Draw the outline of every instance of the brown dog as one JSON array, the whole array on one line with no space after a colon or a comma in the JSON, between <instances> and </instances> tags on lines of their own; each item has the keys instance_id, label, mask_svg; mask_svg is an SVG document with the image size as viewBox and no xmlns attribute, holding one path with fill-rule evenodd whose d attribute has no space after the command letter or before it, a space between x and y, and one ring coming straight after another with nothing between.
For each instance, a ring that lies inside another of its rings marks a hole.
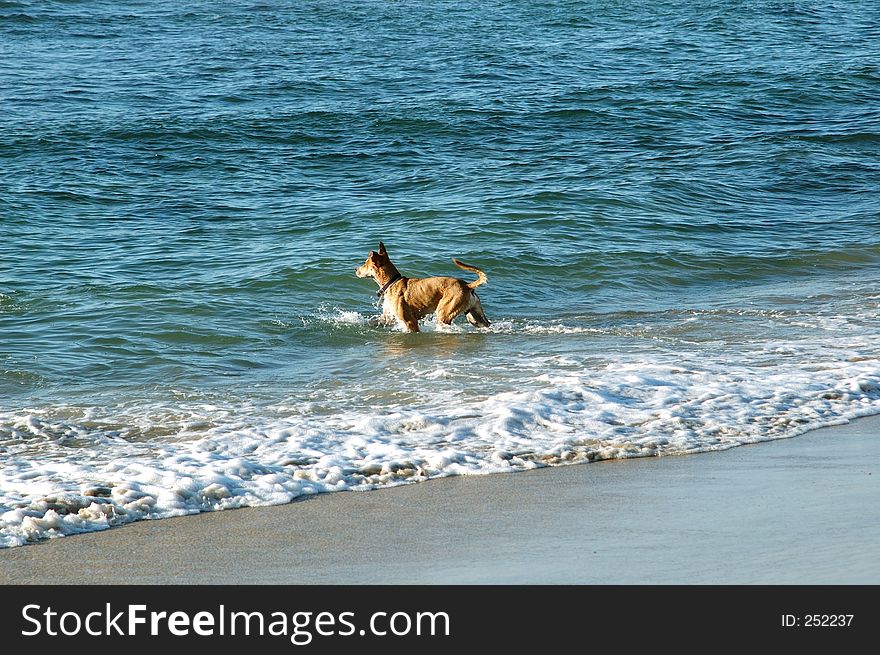
<instances>
[{"instance_id":1,"label":"brown dog","mask_svg":"<svg viewBox=\"0 0 880 655\"><path fill-rule=\"evenodd\" d=\"M411 332L419 332L418 320L429 314L436 312L438 324L449 324L463 312L470 324L481 327L489 327L491 322L486 318L475 288L487 282L487 276L480 269L463 263L453 258L453 262L459 267L477 274L478 280L468 283L461 279L450 277L408 278L402 276L390 260L384 245L380 241L378 252L370 251L365 263L356 269L356 275L360 278L372 277L380 287L378 296L383 298L383 321L391 325L397 319Z\"/></svg>"}]
</instances>

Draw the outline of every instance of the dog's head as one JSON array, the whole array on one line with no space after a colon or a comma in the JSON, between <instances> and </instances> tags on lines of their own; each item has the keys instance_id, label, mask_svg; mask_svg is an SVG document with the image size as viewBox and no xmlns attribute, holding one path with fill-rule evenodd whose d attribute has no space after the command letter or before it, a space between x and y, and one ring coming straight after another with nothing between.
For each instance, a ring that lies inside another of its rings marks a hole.
<instances>
[{"instance_id":1,"label":"dog's head","mask_svg":"<svg viewBox=\"0 0 880 655\"><path fill-rule=\"evenodd\" d=\"M378 251L370 251L363 265L357 268L355 272L358 278L362 278L375 277L382 268L390 262L384 245L380 240Z\"/></svg>"}]
</instances>

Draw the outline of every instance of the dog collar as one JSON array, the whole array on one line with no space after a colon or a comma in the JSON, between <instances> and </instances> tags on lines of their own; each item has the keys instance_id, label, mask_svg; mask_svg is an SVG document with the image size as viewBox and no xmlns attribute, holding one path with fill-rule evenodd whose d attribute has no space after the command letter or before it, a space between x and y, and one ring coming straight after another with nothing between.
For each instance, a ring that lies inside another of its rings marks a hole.
<instances>
[{"instance_id":1,"label":"dog collar","mask_svg":"<svg viewBox=\"0 0 880 655\"><path fill-rule=\"evenodd\" d=\"M400 273L396 273L398 274L381 287L377 293L377 297L381 297L388 289L392 285L397 281L404 278Z\"/></svg>"}]
</instances>

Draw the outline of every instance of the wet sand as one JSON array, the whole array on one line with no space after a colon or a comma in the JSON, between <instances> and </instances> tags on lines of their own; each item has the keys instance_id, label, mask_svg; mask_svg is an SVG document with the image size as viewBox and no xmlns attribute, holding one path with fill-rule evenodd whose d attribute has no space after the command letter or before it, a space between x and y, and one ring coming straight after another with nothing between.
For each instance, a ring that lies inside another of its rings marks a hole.
<instances>
[{"instance_id":1,"label":"wet sand","mask_svg":"<svg viewBox=\"0 0 880 655\"><path fill-rule=\"evenodd\" d=\"M333 493L282 506L224 511L164 520L144 521L102 532L86 534L0 551L0 582L5 584L204 583L250 584L389 583L559 583L638 584L671 583L775 584L880 583L880 418L874 417L788 439L708 454L595 463L511 474L450 478L378 491Z\"/></svg>"}]
</instances>

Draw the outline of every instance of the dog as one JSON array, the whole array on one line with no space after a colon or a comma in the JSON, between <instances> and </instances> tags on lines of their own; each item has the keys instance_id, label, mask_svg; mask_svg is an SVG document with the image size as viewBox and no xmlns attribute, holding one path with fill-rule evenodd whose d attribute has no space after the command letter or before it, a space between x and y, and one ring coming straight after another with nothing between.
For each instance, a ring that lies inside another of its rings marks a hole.
<instances>
[{"instance_id":1,"label":"dog","mask_svg":"<svg viewBox=\"0 0 880 655\"><path fill-rule=\"evenodd\" d=\"M376 295L383 300L382 322L392 325L396 319L411 332L419 332L419 320L435 311L438 324L449 324L464 312L469 323L478 327L490 327L475 289L487 282L487 275L481 270L452 258L457 267L478 274L478 279L469 283L462 279L449 277L409 278L402 276L390 259L384 245L380 240L377 251L370 251L366 260L354 273L360 278L373 278L380 288Z\"/></svg>"}]
</instances>

